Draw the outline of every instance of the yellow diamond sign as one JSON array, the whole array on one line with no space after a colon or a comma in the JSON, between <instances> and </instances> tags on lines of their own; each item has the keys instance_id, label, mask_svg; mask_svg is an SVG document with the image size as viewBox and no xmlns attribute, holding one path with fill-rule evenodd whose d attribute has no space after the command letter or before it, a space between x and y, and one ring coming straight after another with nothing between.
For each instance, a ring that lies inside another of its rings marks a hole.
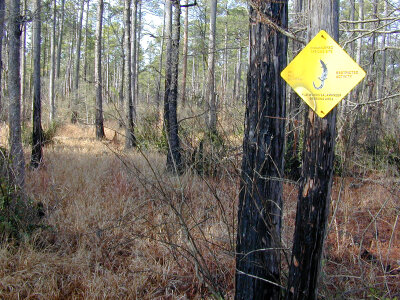
<instances>
[{"instance_id":1,"label":"yellow diamond sign","mask_svg":"<svg viewBox=\"0 0 400 300\"><path fill-rule=\"evenodd\" d=\"M282 77L309 106L322 118L326 116L365 76L365 72L326 32L321 30L281 73Z\"/></svg>"}]
</instances>

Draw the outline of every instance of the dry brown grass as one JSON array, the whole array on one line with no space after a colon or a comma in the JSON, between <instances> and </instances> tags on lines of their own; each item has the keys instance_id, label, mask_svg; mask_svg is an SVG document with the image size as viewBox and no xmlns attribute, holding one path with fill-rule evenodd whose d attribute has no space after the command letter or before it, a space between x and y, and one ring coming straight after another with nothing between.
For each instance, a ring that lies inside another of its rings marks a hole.
<instances>
[{"instance_id":1,"label":"dry brown grass","mask_svg":"<svg viewBox=\"0 0 400 300\"><path fill-rule=\"evenodd\" d=\"M0 249L0 299L207 299L212 297L211 291L224 292L227 299L233 298L234 276L234 248L238 179L229 169L217 178L202 178L190 172L177 179L164 171L165 158L156 152L143 154L136 151L122 151L123 140L120 134L112 141L115 132L108 128L106 134L108 141L96 141L93 127L65 125L59 130L54 144L46 146L44 167L36 171L28 171L26 191L32 198L43 203L46 209L45 222L51 227L36 233L31 242L18 247L3 243ZM332 210L338 205L327 240L321 290L321 294L329 298L343 298L390 297L399 296L399 268L400 238L398 227L399 205L399 184L390 179L372 178L345 178L340 202L334 201ZM291 246L296 205L297 191L294 185L285 185L285 225L283 240L287 247ZM337 178L332 199L338 199L341 178Z\"/></svg>"}]
</instances>

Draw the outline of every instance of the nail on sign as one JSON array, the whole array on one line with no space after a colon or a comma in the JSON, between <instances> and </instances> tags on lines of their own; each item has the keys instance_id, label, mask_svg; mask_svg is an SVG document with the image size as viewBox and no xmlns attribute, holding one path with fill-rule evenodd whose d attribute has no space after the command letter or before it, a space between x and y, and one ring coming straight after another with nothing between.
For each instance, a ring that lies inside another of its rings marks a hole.
<instances>
[{"instance_id":1,"label":"nail on sign","mask_svg":"<svg viewBox=\"0 0 400 300\"><path fill-rule=\"evenodd\" d=\"M322 118L326 116L366 75L365 71L339 46L333 38L328 35L325 31L321 30L293 60L282 72L281 76L310 107L314 110L316 114Z\"/></svg>"}]
</instances>

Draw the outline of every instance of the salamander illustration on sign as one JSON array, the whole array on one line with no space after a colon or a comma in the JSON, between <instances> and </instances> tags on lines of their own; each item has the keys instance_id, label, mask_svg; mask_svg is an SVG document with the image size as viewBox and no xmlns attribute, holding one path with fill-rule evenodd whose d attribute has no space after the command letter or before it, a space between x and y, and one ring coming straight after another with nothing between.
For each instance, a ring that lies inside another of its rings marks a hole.
<instances>
[{"instance_id":1,"label":"salamander illustration on sign","mask_svg":"<svg viewBox=\"0 0 400 300\"><path fill-rule=\"evenodd\" d=\"M313 85L315 89L319 90L323 88L324 86L325 81L327 78L328 74L328 70L326 64L325 65L324 61L320 60L321 65L323 72L322 70L322 75L319 77L317 78L320 80L320 84L318 87L313 81Z\"/></svg>"},{"instance_id":2,"label":"salamander illustration on sign","mask_svg":"<svg viewBox=\"0 0 400 300\"><path fill-rule=\"evenodd\" d=\"M281 73L282 77L319 117L324 118L366 75L365 71L342 49L338 43L323 30L321 30L290 63Z\"/></svg>"}]
</instances>

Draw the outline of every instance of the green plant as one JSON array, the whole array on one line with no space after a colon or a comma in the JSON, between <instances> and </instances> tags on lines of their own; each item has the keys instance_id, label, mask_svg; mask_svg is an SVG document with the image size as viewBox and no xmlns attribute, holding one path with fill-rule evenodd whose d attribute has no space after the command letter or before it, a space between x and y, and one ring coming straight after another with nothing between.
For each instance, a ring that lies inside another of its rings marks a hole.
<instances>
[{"instance_id":1,"label":"green plant","mask_svg":"<svg viewBox=\"0 0 400 300\"><path fill-rule=\"evenodd\" d=\"M54 138L60 126L60 123L56 122L51 122L48 127L43 129L42 134L42 139L43 145L46 145L51 144L54 142ZM22 129L22 140L25 145L32 145L32 127L28 126L24 126Z\"/></svg>"}]
</instances>

